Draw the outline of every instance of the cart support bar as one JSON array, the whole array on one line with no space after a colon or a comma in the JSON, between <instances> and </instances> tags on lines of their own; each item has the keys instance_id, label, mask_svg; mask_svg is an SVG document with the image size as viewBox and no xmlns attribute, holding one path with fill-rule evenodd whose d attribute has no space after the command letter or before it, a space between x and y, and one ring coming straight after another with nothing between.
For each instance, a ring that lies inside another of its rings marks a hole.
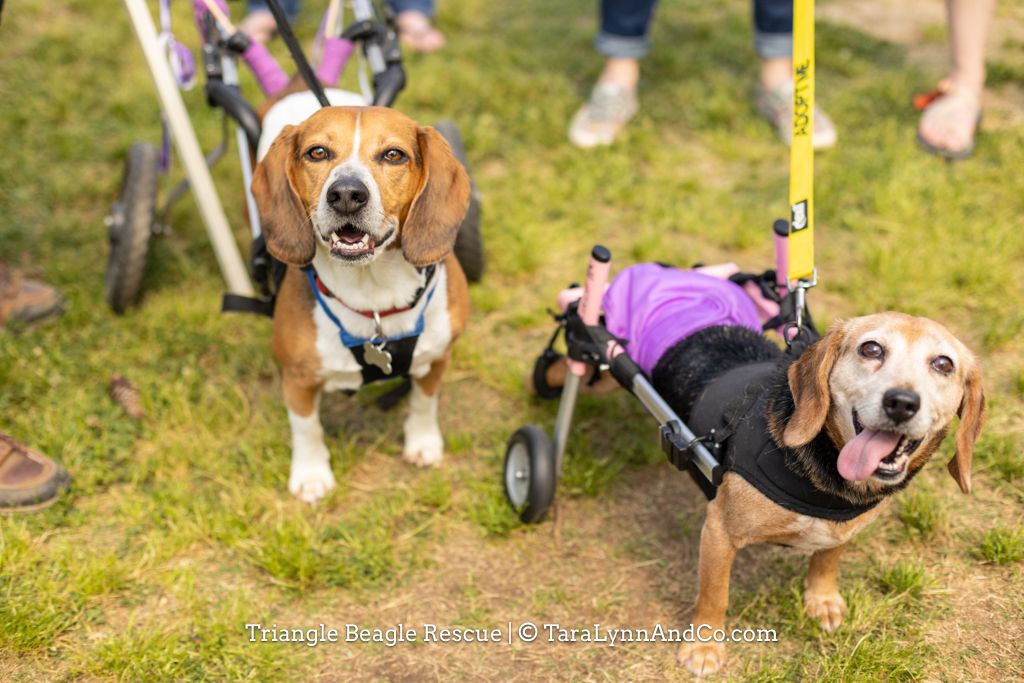
<instances>
[{"instance_id":1,"label":"cart support bar","mask_svg":"<svg viewBox=\"0 0 1024 683\"><path fill-rule=\"evenodd\" d=\"M657 420L660 424L665 425L677 432L687 443L693 455L693 462L710 482L717 484L716 474L720 476L718 461L698 439L695 435L656 391L642 374L636 374L633 379L631 390L646 408Z\"/></svg>"},{"instance_id":2,"label":"cart support bar","mask_svg":"<svg viewBox=\"0 0 1024 683\"><path fill-rule=\"evenodd\" d=\"M159 99L177 150L183 164L228 289L232 293L250 296L255 294L243 260L216 192L215 187L173 76L161 50L153 20L144 0L124 0L154 81Z\"/></svg>"}]
</instances>

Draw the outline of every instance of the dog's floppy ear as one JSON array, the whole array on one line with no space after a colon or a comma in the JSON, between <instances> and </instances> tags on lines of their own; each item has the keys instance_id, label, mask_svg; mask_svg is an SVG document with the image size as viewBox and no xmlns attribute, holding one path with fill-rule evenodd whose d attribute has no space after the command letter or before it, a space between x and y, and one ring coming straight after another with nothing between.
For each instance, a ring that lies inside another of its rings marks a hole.
<instances>
[{"instance_id":1,"label":"dog's floppy ear","mask_svg":"<svg viewBox=\"0 0 1024 683\"><path fill-rule=\"evenodd\" d=\"M470 193L470 183L466 171L452 152L446 140L433 127L421 127L418 132L420 154L424 167L420 188L412 203L401 233L401 245L404 257L415 266L422 267L441 261L452 249L461 223L468 209Z\"/></svg>"},{"instance_id":2,"label":"dog's floppy ear","mask_svg":"<svg viewBox=\"0 0 1024 683\"><path fill-rule=\"evenodd\" d=\"M297 127L287 125L274 141L264 158L259 163L254 172L252 190L258 209L261 226L269 252L280 261L297 266L304 266L312 260L315 252L315 244L310 220L303 209L300 199L294 188L291 178L291 168L295 154L294 146L297 136Z\"/></svg>"},{"instance_id":3,"label":"dog's floppy ear","mask_svg":"<svg viewBox=\"0 0 1024 683\"><path fill-rule=\"evenodd\" d=\"M964 494L969 494L971 490L971 474L973 451L973 446L979 435L985 418L985 399L980 370L976 362L972 362L964 383L963 397L958 412L960 422L956 437L956 453L947 465L947 469Z\"/></svg>"},{"instance_id":4,"label":"dog's floppy ear","mask_svg":"<svg viewBox=\"0 0 1024 683\"><path fill-rule=\"evenodd\" d=\"M839 354L842 342L846 335L845 326L837 322L825 336L810 346L788 370L788 381L795 405L795 409L783 433L783 445L794 448L805 445L815 438L823 429L831 404L829 377Z\"/></svg>"}]
</instances>

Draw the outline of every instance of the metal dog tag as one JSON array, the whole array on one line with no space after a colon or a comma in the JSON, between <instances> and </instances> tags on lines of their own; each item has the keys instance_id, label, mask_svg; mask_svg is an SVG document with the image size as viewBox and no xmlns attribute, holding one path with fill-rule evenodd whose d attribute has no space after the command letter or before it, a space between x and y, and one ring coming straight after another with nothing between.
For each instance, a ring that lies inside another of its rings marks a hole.
<instances>
[{"instance_id":1,"label":"metal dog tag","mask_svg":"<svg viewBox=\"0 0 1024 683\"><path fill-rule=\"evenodd\" d=\"M384 349L384 345L375 345L372 341L368 341L363 344L364 356L365 361L379 368L384 374L389 375L392 371L392 357L391 353Z\"/></svg>"}]
</instances>

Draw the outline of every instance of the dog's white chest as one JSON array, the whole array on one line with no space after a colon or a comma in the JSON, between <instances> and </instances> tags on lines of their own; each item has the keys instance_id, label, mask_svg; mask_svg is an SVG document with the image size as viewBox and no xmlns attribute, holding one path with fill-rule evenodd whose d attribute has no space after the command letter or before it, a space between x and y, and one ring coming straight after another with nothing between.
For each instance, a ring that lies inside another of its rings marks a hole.
<instances>
[{"instance_id":1,"label":"dog's white chest","mask_svg":"<svg viewBox=\"0 0 1024 683\"><path fill-rule=\"evenodd\" d=\"M813 552L836 547L847 542L875 519L885 504L880 504L874 509L856 518L849 523L837 524L828 520L797 514L787 527L792 539L787 544L798 550Z\"/></svg>"},{"instance_id":2,"label":"dog's white chest","mask_svg":"<svg viewBox=\"0 0 1024 683\"><path fill-rule=\"evenodd\" d=\"M386 316L381 319L382 333L389 338L398 338L415 330L421 313L423 317L423 330L416 342L409 373L414 379L426 375L434 361L443 356L452 339L447 297L447 275L444 267L439 267L419 303L411 310ZM351 350L342 343L338 327L330 318L320 304L316 304L313 314L317 332L316 346L321 362L320 376L327 391L356 390L362 386L362 368ZM376 325L374 321L350 309L335 299L323 297L324 303L352 337L370 339L376 335Z\"/></svg>"}]
</instances>

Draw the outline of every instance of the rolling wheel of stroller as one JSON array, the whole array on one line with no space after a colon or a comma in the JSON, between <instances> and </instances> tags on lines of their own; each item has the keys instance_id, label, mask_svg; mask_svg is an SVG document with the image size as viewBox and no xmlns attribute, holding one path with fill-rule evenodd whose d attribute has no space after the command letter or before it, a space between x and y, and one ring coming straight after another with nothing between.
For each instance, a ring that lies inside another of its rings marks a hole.
<instances>
[{"instance_id":1,"label":"rolling wheel of stroller","mask_svg":"<svg viewBox=\"0 0 1024 683\"><path fill-rule=\"evenodd\" d=\"M480 281L485 268L485 258L482 239L480 232L481 208L481 196L470 172L464 144L457 126L452 121L442 121L435 125L436 130L448 141L453 153L470 175L471 187L470 204L459 230L454 249L455 255L470 282Z\"/></svg>"},{"instance_id":2,"label":"rolling wheel of stroller","mask_svg":"<svg viewBox=\"0 0 1024 683\"><path fill-rule=\"evenodd\" d=\"M116 313L122 313L138 299L146 263L150 239L152 235L159 171L159 154L157 148L146 142L135 142L130 149L126 161L124 176L119 194L108 219L110 249L105 279L106 300Z\"/></svg>"},{"instance_id":3,"label":"rolling wheel of stroller","mask_svg":"<svg viewBox=\"0 0 1024 683\"><path fill-rule=\"evenodd\" d=\"M545 432L536 426L526 425L517 430L508 442L504 467L504 488L507 500L523 522L529 524L541 521L553 502L557 482L556 477L553 445Z\"/></svg>"},{"instance_id":4,"label":"rolling wheel of stroller","mask_svg":"<svg viewBox=\"0 0 1024 683\"><path fill-rule=\"evenodd\" d=\"M562 386L552 386L548 383L547 374L550 367L559 362L565 363L565 357L548 347L536 360L531 375L531 388L534 394L540 398L547 399L557 399L562 395Z\"/></svg>"}]
</instances>

